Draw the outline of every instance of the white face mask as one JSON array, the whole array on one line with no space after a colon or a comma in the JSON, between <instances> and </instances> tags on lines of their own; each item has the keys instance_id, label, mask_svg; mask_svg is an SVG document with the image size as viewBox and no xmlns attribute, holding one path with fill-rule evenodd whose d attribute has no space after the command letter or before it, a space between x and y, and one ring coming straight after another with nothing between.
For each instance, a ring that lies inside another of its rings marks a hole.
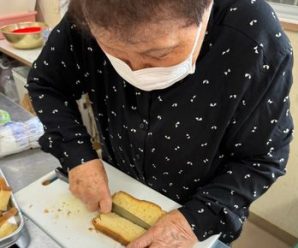
<instances>
[{"instance_id":1,"label":"white face mask","mask_svg":"<svg viewBox=\"0 0 298 248\"><path fill-rule=\"evenodd\" d=\"M195 71L195 64L193 64L193 56L198 43L199 38L202 28L202 23L197 32L193 48L186 60L174 66L166 67L159 67L147 68L134 71L123 61L113 56L106 53L106 54L114 68L121 77L126 81L137 88L146 91L150 91L163 89L167 88L171 86L177 82L183 79L190 74L193 74Z\"/></svg>"}]
</instances>

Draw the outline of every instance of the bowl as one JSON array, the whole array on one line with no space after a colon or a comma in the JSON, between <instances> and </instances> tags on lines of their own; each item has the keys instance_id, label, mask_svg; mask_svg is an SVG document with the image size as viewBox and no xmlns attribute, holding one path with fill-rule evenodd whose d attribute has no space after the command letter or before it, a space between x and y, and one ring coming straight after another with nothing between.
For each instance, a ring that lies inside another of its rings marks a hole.
<instances>
[{"instance_id":1,"label":"bowl","mask_svg":"<svg viewBox=\"0 0 298 248\"><path fill-rule=\"evenodd\" d=\"M48 27L45 23L41 22L21 22L23 23L11 24L0 28L0 31L8 42L15 48L20 49L34 49L43 46L44 42L44 35L45 31L48 31Z\"/></svg>"}]
</instances>

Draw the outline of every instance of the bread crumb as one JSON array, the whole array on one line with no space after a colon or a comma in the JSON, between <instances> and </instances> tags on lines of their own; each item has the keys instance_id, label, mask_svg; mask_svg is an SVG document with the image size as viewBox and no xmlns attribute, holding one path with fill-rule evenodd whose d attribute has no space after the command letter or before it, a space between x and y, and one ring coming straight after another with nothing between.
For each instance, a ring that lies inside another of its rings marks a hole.
<instances>
[{"instance_id":1,"label":"bread crumb","mask_svg":"<svg viewBox=\"0 0 298 248\"><path fill-rule=\"evenodd\" d=\"M44 209L44 213L49 213L49 210L48 209Z\"/></svg>"},{"instance_id":2,"label":"bread crumb","mask_svg":"<svg viewBox=\"0 0 298 248\"><path fill-rule=\"evenodd\" d=\"M32 208L33 205L31 204L30 203L29 208Z\"/></svg>"},{"instance_id":3,"label":"bread crumb","mask_svg":"<svg viewBox=\"0 0 298 248\"><path fill-rule=\"evenodd\" d=\"M91 227L88 228L89 231L93 231L95 229Z\"/></svg>"},{"instance_id":4,"label":"bread crumb","mask_svg":"<svg viewBox=\"0 0 298 248\"><path fill-rule=\"evenodd\" d=\"M70 216L71 212L72 211L68 211L67 214L67 216Z\"/></svg>"}]
</instances>

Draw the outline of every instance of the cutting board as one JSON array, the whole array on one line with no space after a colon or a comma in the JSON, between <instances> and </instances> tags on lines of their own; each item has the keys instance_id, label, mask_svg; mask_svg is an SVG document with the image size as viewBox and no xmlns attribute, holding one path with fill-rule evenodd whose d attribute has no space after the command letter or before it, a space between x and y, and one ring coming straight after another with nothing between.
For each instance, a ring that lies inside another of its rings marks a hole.
<instances>
[{"instance_id":1,"label":"cutting board","mask_svg":"<svg viewBox=\"0 0 298 248\"><path fill-rule=\"evenodd\" d=\"M51 172L15 194L17 200L20 207L24 214L28 217L42 229L58 243L63 247L70 248L79 248L84 247L93 248L119 248L123 246L110 238L94 230L91 221L97 214L88 212L83 204L77 199L71 195L68 188L68 184L58 179L46 186L42 184L45 180L50 179L55 177L55 173ZM161 206L164 210L169 211L179 207L179 204L148 187L122 172L105 162L105 167L109 180L110 189L112 193L122 190L138 198L154 202ZM217 238L215 236L204 242L199 243L196 247L205 248L212 247Z\"/></svg>"}]
</instances>

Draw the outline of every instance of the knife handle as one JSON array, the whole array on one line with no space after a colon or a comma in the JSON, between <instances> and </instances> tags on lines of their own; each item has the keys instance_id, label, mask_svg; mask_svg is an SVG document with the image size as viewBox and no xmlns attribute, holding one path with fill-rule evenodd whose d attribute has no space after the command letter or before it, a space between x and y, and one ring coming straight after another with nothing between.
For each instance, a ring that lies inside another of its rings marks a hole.
<instances>
[{"instance_id":1,"label":"knife handle","mask_svg":"<svg viewBox=\"0 0 298 248\"><path fill-rule=\"evenodd\" d=\"M68 174L64 171L62 167L57 167L55 170L55 171L57 178L58 178L63 181L67 183L69 183L68 176Z\"/></svg>"}]
</instances>

